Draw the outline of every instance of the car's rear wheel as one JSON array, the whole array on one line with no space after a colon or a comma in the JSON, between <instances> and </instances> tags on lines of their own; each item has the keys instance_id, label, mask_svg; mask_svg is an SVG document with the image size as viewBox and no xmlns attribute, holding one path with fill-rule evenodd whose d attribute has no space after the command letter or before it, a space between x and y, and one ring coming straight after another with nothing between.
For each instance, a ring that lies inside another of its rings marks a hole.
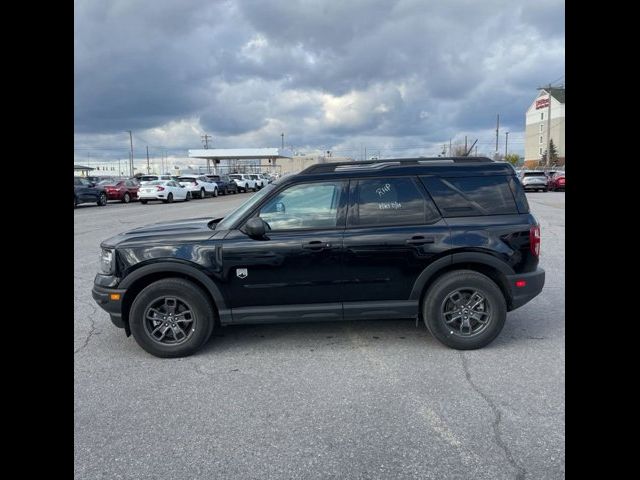
<instances>
[{"instance_id":1,"label":"car's rear wheel","mask_svg":"<svg viewBox=\"0 0 640 480\"><path fill-rule=\"evenodd\" d=\"M105 193L100 193L98 198L97 205L100 206L105 206L107 203L107 197Z\"/></svg>"},{"instance_id":2,"label":"car's rear wheel","mask_svg":"<svg viewBox=\"0 0 640 480\"><path fill-rule=\"evenodd\" d=\"M187 192L185 197L185 201L187 201L191 200L191 193L189 192Z\"/></svg>"},{"instance_id":3,"label":"car's rear wheel","mask_svg":"<svg viewBox=\"0 0 640 480\"><path fill-rule=\"evenodd\" d=\"M425 295L422 307L422 315L428 329L439 341L448 346L460 350L466 350L482 348L494 340L503 328L506 318L506 303L502 290L488 277L472 270L457 270L445 274L438 278Z\"/></svg>"},{"instance_id":4,"label":"car's rear wheel","mask_svg":"<svg viewBox=\"0 0 640 480\"><path fill-rule=\"evenodd\" d=\"M140 200L140 202L141 204L146 205L148 202L148 200Z\"/></svg>"},{"instance_id":5,"label":"car's rear wheel","mask_svg":"<svg viewBox=\"0 0 640 480\"><path fill-rule=\"evenodd\" d=\"M216 188L214 188L213 197L218 197L218 189Z\"/></svg>"},{"instance_id":6,"label":"car's rear wheel","mask_svg":"<svg viewBox=\"0 0 640 480\"><path fill-rule=\"evenodd\" d=\"M190 355L199 349L210 337L215 323L213 306L204 291L190 281L177 278L157 280L143 289L134 299L129 315L130 329L137 343L147 352L159 357L181 357Z\"/></svg>"},{"instance_id":7,"label":"car's rear wheel","mask_svg":"<svg viewBox=\"0 0 640 480\"><path fill-rule=\"evenodd\" d=\"M205 199L206 197L206 192L204 188L203 187L200 191L200 197L201 199Z\"/></svg>"},{"instance_id":8,"label":"car's rear wheel","mask_svg":"<svg viewBox=\"0 0 640 480\"><path fill-rule=\"evenodd\" d=\"M129 203L131 200L130 194L127 192L126 191L122 199L123 203Z\"/></svg>"},{"instance_id":9,"label":"car's rear wheel","mask_svg":"<svg viewBox=\"0 0 640 480\"><path fill-rule=\"evenodd\" d=\"M173 194L171 193L169 193L167 197L167 203L173 203L174 197L173 199Z\"/></svg>"}]
</instances>

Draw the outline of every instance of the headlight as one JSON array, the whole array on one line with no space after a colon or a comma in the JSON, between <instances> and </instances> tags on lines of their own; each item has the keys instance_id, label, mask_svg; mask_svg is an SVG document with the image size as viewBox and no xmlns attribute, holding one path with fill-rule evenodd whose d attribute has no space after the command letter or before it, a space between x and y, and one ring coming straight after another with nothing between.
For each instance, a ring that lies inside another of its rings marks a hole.
<instances>
[{"instance_id":1,"label":"headlight","mask_svg":"<svg viewBox=\"0 0 640 480\"><path fill-rule=\"evenodd\" d=\"M110 249L106 249L102 248L99 258L100 268L101 272L106 274L110 274L114 272L115 258L114 251Z\"/></svg>"}]
</instances>

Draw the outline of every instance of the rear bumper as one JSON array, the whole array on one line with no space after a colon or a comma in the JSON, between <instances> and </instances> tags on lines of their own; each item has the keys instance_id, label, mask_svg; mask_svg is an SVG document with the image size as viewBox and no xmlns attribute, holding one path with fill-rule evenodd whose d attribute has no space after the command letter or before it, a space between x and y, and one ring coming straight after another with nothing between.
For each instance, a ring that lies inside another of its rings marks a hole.
<instances>
[{"instance_id":1,"label":"rear bumper","mask_svg":"<svg viewBox=\"0 0 640 480\"><path fill-rule=\"evenodd\" d=\"M94 284L92 291L92 296L98 305L110 315L111 320L114 325L120 328L126 328L122 317L122 300L124 297L126 290L122 289L109 288ZM119 298L116 300L112 299L112 294L119 294Z\"/></svg>"},{"instance_id":2,"label":"rear bumper","mask_svg":"<svg viewBox=\"0 0 640 480\"><path fill-rule=\"evenodd\" d=\"M511 275L507 275L507 280L511 298L508 308L509 311L519 308L534 298L542 291L545 281L545 271L541 268L537 268L536 271L530 273ZM526 284L520 287L516 286L516 282L523 282Z\"/></svg>"}]
</instances>

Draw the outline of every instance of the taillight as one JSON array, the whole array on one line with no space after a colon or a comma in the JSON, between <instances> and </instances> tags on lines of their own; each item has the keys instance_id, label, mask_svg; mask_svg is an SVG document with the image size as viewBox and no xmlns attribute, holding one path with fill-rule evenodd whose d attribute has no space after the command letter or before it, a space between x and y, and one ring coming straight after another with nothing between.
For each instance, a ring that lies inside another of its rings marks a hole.
<instances>
[{"instance_id":1,"label":"taillight","mask_svg":"<svg viewBox=\"0 0 640 480\"><path fill-rule=\"evenodd\" d=\"M164 191L165 189L165 188L161 186L157 186L156 189L157 187L157 191Z\"/></svg>"},{"instance_id":2,"label":"taillight","mask_svg":"<svg viewBox=\"0 0 640 480\"><path fill-rule=\"evenodd\" d=\"M539 256L540 252L540 243L541 239L540 234L540 226L532 226L530 229L529 242L530 240L530 248L533 255Z\"/></svg>"}]
</instances>

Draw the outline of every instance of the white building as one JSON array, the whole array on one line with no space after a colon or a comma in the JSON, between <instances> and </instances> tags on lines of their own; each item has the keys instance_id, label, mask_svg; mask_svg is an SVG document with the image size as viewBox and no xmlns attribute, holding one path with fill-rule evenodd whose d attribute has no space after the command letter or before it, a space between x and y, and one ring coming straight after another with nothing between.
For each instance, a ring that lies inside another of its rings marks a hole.
<instances>
[{"instance_id":1,"label":"white building","mask_svg":"<svg viewBox=\"0 0 640 480\"><path fill-rule=\"evenodd\" d=\"M551 124L550 137L554 144L558 155L558 165L565 165L565 87L560 88L542 89L530 106L526 113L525 144L525 167L531 167L538 166L541 159L547 148L547 133L549 118L549 100L551 103L550 126Z\"/></svg>"}]
</instances>

